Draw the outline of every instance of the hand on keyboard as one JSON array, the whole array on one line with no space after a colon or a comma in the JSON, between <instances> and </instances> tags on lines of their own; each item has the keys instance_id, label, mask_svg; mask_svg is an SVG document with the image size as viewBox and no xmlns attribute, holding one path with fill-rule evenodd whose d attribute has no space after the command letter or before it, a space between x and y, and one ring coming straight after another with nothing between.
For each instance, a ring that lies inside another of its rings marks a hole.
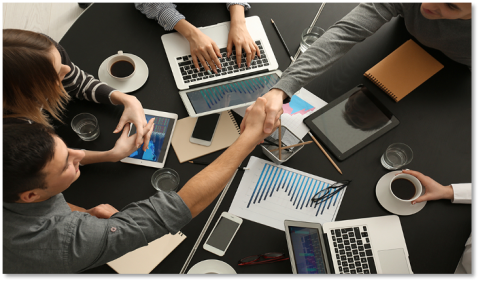
<instances>
[{"instance_id":1,"label":"hand on keyboard","mask_svg":"<svg viewBox=\"0 0 480 283\"><path fill-rule=\"evenodd\" d=\"M231 57L232 53L233 46L235 46L236 54L236 62L238 67L241 68L241 61L242 49L246 56L246 66L250 67L251 62L255 56L256 53L259 59L261 56L260 50L255 42L251 37L246 27L245 23L241 24L235 24L232 22L229 33L228 37L227 52L227 57Z\"/></svg>"}]
</instances>

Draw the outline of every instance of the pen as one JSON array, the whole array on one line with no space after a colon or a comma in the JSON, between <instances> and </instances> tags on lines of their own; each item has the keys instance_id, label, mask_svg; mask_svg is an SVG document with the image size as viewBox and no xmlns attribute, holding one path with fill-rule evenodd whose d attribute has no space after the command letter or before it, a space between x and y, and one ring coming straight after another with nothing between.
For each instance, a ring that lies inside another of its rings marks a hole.
<instances>
[{"instance_id":1,"label":"pen","mask_svg":"<svg viewBox=\"0 0 480 283\"><path fill-rule=\"evenodd\" d=\"M294 61L293 57L290 54L290 52L278 28L272 18L271 21L274 27L282 42L292 62Z\"/></svg>"},{"instance_id":2,"label":"pen","mask_svg":"<svg viewBox=\"0 0 480 283\"><path fill-rule=\"evenodd\" d=\"M210 163L197 161L187 161L192 164L205 165L210 165ZM241 167L241 166L237 168L240 170L249 170L249 168L245 167Z\"/></svg>"},{"instance_id":3,"label":"pen","mask_svg":"<svg viewBox=\"0 0 480 283\"><path fill-rule=\"evenodd\" d=\"M288 146L284 147L282 146L281 150L282 148L282 150L286 149L290 149L291 148L300 146L312 143L314 141L306 141L308 142L304 142L293 145ZM271 152L279 150L279 148L274 149L270 150Z\"/></svg>"}]
</instances>

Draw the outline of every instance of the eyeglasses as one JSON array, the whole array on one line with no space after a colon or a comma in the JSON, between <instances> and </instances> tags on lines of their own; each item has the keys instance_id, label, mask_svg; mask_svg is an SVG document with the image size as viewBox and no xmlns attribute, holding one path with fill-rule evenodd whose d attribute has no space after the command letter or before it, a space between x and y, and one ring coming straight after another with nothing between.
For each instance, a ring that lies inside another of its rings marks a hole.
<instances>
[{"instance_id":1,"label":"eyeglasses","mask_svg":"<svg viewBox=\"0 0 480 283\"><path fill-rule=\"evenodd\" d=\"M314 195L311 200L317 204L320 204L335 196L335 195L343 189L347 187L351 180L347 180L339 182L338 182L328 186L327 188L321 190Z\"/></svg>"},{"instance_id":2,"label":"eyeglasses","mask_svg":"<svg viewBox=\"0 0 480 283\"><path fill-rule=\"evenodd\" d=\"M274 252L270 252L268 253L246 257L238 261L238 265L242 266L245 265L251 265L268 263L282 261L290 259L284 255L286 254L282 253Z\"/></svg>"}]
</instances>

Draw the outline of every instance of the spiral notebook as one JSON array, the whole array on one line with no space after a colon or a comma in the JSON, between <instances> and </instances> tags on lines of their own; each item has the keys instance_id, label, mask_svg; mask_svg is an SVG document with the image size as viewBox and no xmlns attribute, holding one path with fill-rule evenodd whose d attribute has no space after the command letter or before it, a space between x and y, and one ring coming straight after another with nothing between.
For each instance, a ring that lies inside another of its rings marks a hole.
<instances>
[{"instance_id":1,"label":"spiral notebook","mask_svg":"<svg viewBox=\"0 0 480 283\"><path fill-rule=\"evenodd\" d=\"M412 40L410 39L373 67L363 74L390 96L397 102L403 98L443 68L444 66L440 63Z\"/></svg>"},{"instance_id":2,"label":"spiral notebook","mask_svg":"<svg viewBox=\"0 0 480 283\"><path fill-rule=\"evenodd\" d=\"M178 120L176 126L172 139L172 145L179 161L181 163L197 158L228 147L233 144L240 135L240 131L239 127L230 111L225 111L221 113L215 133L212 142L210 146L204 146L196 144L190 142L190 138L194 128L197 118L195 117L189 117Z\"/></svg>"}]
</instances>

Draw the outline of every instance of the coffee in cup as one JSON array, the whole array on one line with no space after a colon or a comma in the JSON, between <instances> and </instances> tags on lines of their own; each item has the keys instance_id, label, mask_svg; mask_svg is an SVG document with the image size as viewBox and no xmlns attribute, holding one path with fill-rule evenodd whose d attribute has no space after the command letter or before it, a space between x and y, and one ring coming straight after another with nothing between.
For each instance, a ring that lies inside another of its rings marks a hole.
<instances>
[{"instance_id":1,"label":"coffee in cup","mask_svg":"<svg viewBox=\"0 0 480 283\"><path fill-rule=\"evenodd\" d=\"M411 175L407 174L399 174L393 177L390 183L390 190L393 196L397 199L404 202L410 202L416 199L421 196L422 192L422 186L420 181L415 177Z\"/></svg>"},{"instance_id":2,"label":"coffee in cup","mask_svg":"<svg viewBox=\"0 0 480 283\"><path fill-rule=\"evenodd\" d=\"M118 54L113 56L110 60L108 64L108 73L114 78L120 80L125 80L132 77L135 72L135 64L134 60L130 57L123 54L123 51L118 51Z\"/></svg>"}]
</instances>

